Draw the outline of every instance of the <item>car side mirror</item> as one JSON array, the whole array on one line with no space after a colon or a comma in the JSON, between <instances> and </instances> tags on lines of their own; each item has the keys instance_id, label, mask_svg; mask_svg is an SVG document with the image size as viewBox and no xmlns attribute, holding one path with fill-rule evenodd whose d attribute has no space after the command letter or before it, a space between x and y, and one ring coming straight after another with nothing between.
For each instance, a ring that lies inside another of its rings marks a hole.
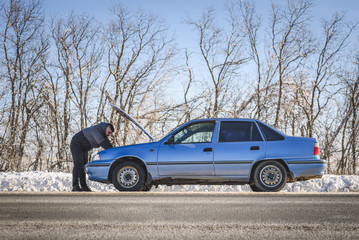
<instances>
[{"instance_id":1,"label":"car side mirror","mask_svg":"<svg viewBox=\"0 0 359 240\"><path fill-rule=\"evenodd\" d=\"M174 144L174 136L172 136L163 144L170 145Z\"/></svg>"}]
</instances>

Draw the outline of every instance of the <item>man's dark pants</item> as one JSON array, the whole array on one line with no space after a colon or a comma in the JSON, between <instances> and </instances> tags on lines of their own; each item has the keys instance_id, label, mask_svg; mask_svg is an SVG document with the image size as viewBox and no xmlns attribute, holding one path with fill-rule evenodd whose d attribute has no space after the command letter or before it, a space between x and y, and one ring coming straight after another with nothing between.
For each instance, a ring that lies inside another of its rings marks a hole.
<instances>
[{"instance_id":1,"label":"man's dark pants","mask_svg":"<svg viewBox=\"0 0 359 240\"><path fill-rule=\"evenodd\" d=\"M80 179L80 183L82 188L86 188L87 187L86 180L86 176L84 167L85 165L88 161L88 152L91 148L87 140L83 134L82 132L78 132L72 139L70 147L73 158L74 165L73 172L73 186L79 186L78 180Z\"/></svg>"}]
</instances>

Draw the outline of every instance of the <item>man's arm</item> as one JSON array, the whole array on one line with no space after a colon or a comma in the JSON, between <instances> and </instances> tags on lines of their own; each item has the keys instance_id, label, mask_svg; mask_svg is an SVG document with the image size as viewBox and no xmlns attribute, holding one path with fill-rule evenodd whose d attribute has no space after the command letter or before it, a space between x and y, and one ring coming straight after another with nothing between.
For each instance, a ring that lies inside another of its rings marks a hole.
<instances>
[{"instance_id":1,"label":"man's arm","mask_svg":"<svg viewBox=\"0 0 359 240\"><path fill-rule=\"evenodd\" d=\"M108 138L105 138L104 141L103 141L99 144L105 149L113 148L112 144L111 143Z\"/></svg>"}]
</instances>

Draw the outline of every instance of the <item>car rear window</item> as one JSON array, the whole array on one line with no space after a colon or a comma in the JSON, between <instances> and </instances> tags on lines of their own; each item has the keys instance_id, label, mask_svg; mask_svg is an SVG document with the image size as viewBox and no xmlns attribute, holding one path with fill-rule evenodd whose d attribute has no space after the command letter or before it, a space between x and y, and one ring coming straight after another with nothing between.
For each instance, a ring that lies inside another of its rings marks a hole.
<instances>
[{"instance_id":1,"label":"car rear window","mask_svg":"<svg viewBox=\"0 0 359 240\"><path fill-rule=\"evenodd\" d=\"M267 141L275 141L284 140L284 137L280 134L275 131L267 126L259 122L257 122L260 127L261 130L264 136Z\"/></svg>"},{"instance_id":2,"label":"car rear window","mask_svg":"<svg viewBox=\"0 0 359 240\"><path fill-rule=\"evenodd\" d=\"M254 141L263 141L263 140L256 125L252 122L232 121L222 121L221 123L219 137L219 142L233 142Z\"/></svg>"}]
</instances>

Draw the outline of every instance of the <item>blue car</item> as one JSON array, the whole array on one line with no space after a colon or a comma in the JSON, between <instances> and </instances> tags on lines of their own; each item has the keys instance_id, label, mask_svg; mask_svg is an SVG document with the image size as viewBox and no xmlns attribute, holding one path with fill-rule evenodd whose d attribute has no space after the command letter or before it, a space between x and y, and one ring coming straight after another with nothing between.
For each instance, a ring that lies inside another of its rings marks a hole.
<instances>
[{"instance_id":1,"label":"blue car","mask_svg":"<svg viewBox=\"0 0 359 240\"><path fill-rule=\"evenodd\" d=\"M241 184L248 184L253 191L260 192L275 192L281 190L287 182L301 181L316 178L321 178L327 166L326 161L319 158L319 147L315 138L296 137L288 136L282 133L261 121L252 119L203 119L190 121L158 141L154 140L152 136L133 119L120 108L112 106L123 114L146 133L151 138L151 143L125 146L108 149L100 152L94 156L92 161L86 165L86 171L90 180L106 183L112 183L120 191L149 191L153 185L162 185L203 184L207 185L220 184L234 185Z\"/></svg>"}]
</instances>

